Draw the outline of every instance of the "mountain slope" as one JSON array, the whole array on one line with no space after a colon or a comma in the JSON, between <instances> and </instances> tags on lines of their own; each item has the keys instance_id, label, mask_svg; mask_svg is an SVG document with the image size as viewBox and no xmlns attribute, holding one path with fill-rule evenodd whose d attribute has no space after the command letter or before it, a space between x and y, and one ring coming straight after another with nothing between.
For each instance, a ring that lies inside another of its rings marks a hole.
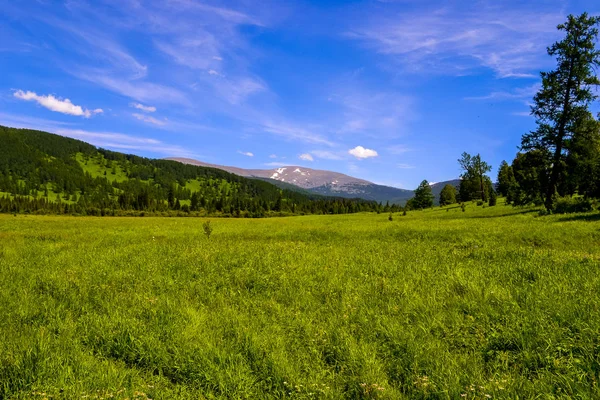
<instances>
[{"instance_id":1,"label":"mountain slope","mask_svg":"<svg viewBox=\"0 0 600 400\"><path fill-rule=\"evenodd\" d=\"M275 180L287 183L324 196L334 196L348 198L358 198L385 203L403 204L414 195L414 191L376 184L368 181L332 171L317 170L298 166L288 166L271 169L244 169L236 167L218 165L205 163L197 160L186 158L167 158L171 160L178 161L183 163L221 169L241 176ZM459 180L437 182L431 186L437 202L442 188L448 183L458 186Z\"/></svg>"},{"instance_id":2,"label":"mountain slope","mask_svg":"<svg viewBox=\"0 0 600 400\"><path fill-rule=\"evenodd\" d=\"M0 126L0 212L41 212L102 215L107 213L114 215L142 212L146 213L193 212L204 215L226 215L260 217L274 212L297 213L342 213L373 210L376 204L365 201L323 197L278 187L267 181L247 178L217 168L189 165L174 161L147 158L105 150L81 141L41 131L11 128Z\"/></svg>"}]
</instances>

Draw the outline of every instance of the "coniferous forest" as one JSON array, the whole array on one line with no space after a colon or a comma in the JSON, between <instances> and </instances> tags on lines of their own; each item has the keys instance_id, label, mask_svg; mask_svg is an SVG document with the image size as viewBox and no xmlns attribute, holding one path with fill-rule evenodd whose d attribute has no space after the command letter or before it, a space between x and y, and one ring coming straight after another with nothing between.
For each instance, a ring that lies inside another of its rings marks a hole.
<instances>
[{"instance_id":1,"label":"coniferous forest","mask_svg":"<svg viewBox=\"0 0 600 400\"><path fill-rule=\"evenodd\" d=\"M358 199L331 198L282 189L262 180L245 178L217 169L187 165L175 161L146 158L102 149L81 141L45 132L0 126L0 212L13 213L96 215L151 215L259 217L278 215L309 214L341 214L377 210L380 204Z\"/></svg>"}]
</instances>

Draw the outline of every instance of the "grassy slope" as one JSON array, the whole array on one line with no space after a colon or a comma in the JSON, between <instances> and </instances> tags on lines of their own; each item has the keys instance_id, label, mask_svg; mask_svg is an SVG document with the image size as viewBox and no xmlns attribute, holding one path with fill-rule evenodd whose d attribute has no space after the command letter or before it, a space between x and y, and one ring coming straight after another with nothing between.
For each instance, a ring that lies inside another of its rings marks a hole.
<instances>
[{"instance_id":1,"label":"grassy slope","mask_svg":"<svg viewBox=\"0 0 600 400\"><path fill-rule=\"evenodd\" d=\"M89 397L152 398L388 398L480 398L599 397L600 345L600 251L597 213L577 220L567 216L536 217L536 213L504 206L482 209L469 205L467 211L436 209L387 220L388 215L376 214L255 220L213 220L214 232L210 240L203 236L201 219L32 217L0 215L0 355L0 398L35 398L40 392L66 398Z\"/></svg>"}]
</instances>

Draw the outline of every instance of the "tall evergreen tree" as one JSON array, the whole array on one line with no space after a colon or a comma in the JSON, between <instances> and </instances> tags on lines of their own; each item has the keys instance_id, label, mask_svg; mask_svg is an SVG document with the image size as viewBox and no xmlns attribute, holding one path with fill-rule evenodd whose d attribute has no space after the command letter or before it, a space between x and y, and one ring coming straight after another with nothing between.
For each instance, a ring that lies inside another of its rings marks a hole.
<instances>
[{"instance_id":1,"label":"tall evergreen tree","mask_svg":"<svg viewBox=\"0 0 600 400\"><path fill-rule=\"evenodd\" d=\"M481 198L484 202L487 201L486 179L487 177L485 174L491 170L491 166L481 159L479 154L472 156L464 151L460 158L458 161L460 166L463 171L461 175L462 180L461 185L461 189L465 186L473 187L474 181L478 186L477 193L464 193L465 191L461 190L460 197L461 197L461 201L469 200L475 198ZM465 198L468 194L469 199ZM470 189L471 191L475 189Z\"/></svg>"},{"instance_id":2,"label":"tall evergreen tree","mask_svg":"<svg viewBox=\"0 0 600 400\"><path fill-rule=\"evenodd\" d=\"M511 189L516 183L514 175L512 168L506 161L502 161L499 170L497 180L497 190L501 195L505 197L509 197Z\"/></svg>"},{"instance_id":3,"label":"tall evergreen tree","mask_svg":"<svg viewBox=\"0 0 600 400\"><path fill-rule=\"evenodd\" d=\"M423 180L415 191L415 195L412 203L415 208L428 208L433 206L434 202L434 196L432 192L431 188L427 180Z\"/></svg>"},{"instance_id":4,"label":"tall evergreen tree","mask_svg":"<svg viewBox=\"0 0 600 400\"><path fill-rule=\"evenodd\" d=\"M537 130L523 135L521 147L526 151L534 149L548 151L551 156L549 163L550 167L549 180L546 189L544 203L548 210L554 209L553 199L563 176L565 159L571 150L570 144L578 135L583 134L579 129L583 121L590 118L589 106L597 97L592 91L592 87L600 84L594 69L600 65L600 54L595 45L598 35L598 26L600 19L584 13L578 16L569 15L566 23L558 25L557 29L565 32L565 37L548 48L548 54L556 58L557 68L553 71L541 73L542 87L534 98L534 104L531 109L538 126Z\"/></svg>"}]
</instances>

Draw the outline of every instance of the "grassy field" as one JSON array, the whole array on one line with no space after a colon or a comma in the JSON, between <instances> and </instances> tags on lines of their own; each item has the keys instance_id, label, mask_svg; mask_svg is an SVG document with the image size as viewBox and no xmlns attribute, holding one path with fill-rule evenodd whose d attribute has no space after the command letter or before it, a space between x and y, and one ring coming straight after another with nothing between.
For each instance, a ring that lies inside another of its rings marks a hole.
<instances>
[{"instance_id":1,"label":"grassy field","mask_svg":"<svg viewBox=\"0 0 600 400\"><path fill-rule=\"evenodd\" d=\"M470 205L464 213L458 208L411 212L388 221L388 215L316 216L258 220L214 219L212 237L204 237L201 219L45 217L0 215L0 399L64 398L195 399L237 398L344 399L497 399L600 398L600 220L598 214L538 217L536 210L498 206L484 209Z\"/></svg>"}]
</instances>

